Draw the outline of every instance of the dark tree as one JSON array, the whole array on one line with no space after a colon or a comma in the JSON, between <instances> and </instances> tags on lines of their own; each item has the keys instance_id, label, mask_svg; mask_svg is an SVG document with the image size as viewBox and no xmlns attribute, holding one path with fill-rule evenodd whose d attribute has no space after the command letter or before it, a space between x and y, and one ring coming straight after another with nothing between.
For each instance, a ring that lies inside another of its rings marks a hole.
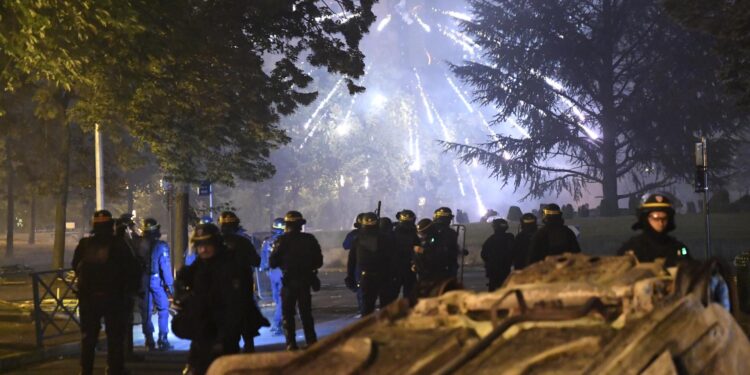
<instances>
[{"instance_id":1,"label":"dark tree","mask_svg":"<svg viewBox=\"0 0 750 375\"><path fill-rule=\"evenodd\" d=\"M738 104L746 108L750 108L750 53L750 3L746 1L704 0L665 0L664 4L669 14L687 26L705 31L715 37L717 42L715 47L721 58L720 77L725 84L730 93L736 96Z\"/></svg>"},{"instance_id":2,"label":"dark tree","mask_svg":"<svg viewBox=\"0 0 750 375\"><path fill-rule=\"evenodd\" d=\"M528 196L539 197L546 193L567 190L578 200L587 184L600 184L603 192L603 215L616 215L619 199L646 192L690 177L693 170L692 145L699 133L708 136L713 144L711 157L714 171L720 173L728 168L730 155L736 144L741 120L717 84L715 75L718 59L709 53L712 45L709 37L695 33L687 32L668 17L657 0L622 1L614 0L580 1L555 1L471 0L475 20L461 24L463 28L483 49L482 59L451 67L459 77L474 88L475 99L484 105L497 106L496 125L512 117L528 132L529 137L499 136L487 143L476 146L447 144L467 162L476 158L492 169L493 176L529 190ZM624 192L617 187L629 179L634 189Z\"/></svg>"}]
</instances>

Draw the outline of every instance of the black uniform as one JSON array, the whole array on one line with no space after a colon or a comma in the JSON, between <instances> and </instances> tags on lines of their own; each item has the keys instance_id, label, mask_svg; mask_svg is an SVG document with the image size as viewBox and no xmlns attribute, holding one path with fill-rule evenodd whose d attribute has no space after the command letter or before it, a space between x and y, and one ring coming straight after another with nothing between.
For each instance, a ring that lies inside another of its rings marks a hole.
<instances>
[{"instance_id":1,"label":"black uniform","mask_svg":"<svg viewBox=\"0 0 750 375\"><path fill-rule=\"evenodd\" d=\"M391 297L396 299L403 288L403 298L411 298L416 281L416 275L412 270L412 265L414 261L414 247L420 245L419 237L417 236L416 227L413 222L399 222L394 229L395 241L394 251L391 260L391 269L394 275L394 282L391 288Z\"/></svg>"},{"instance_id":2,"label":"black uniform","mask_svg":"<svg viewBox=\"0 0 750 375\"><path fill-rule=\"evenodd\" d=\"M95 350L101 326L101 319L104 318L107 338L107 361L109 374L119 374L124 372L124 348L125 328L128 322L128 314L132 312L131 301L139 286L139 269L131 250L122 238L114 236L114 233L95 233L94 237L82 238L75 250L72 265L78 279L78 290L80 321L82 335L81 350L81 374L92 374Z\"/></svg>"},{"instance_id":3,"label":"black uniform","mask_svg":"<svg viewBox=\"0 0 750 375\"><path fill-rule=\"evenodd\" d=\"M529 264L542 260L546 257L552 255L559 255L566 252L573 253L580 253L581 250L576 237L573 231L563 224L562 218L554 220L550 220L541 228L536 232L532 238L529 255Z\"/></svg>"},{"instance_id":4,"label":"black uniform","mask_svg":"<svg viewBox=\"0 0 750 375\"><path fill-rule=\"evenodd\" d=\"M420 243L422 250L420 253L415 254L414 261L418 279L420 283L432 283L444 280L456 276L453 272L456 261L454 257L453 250L444 242L440 242L437 231L431 230L425 234Z\"/></svg>"},{"instance_id":5,"label":"black uniform","mask_svg":"<svg viewBox=\"0 0 750 375\"><path fill-rule=\"evenodd\" d=\"M245 236L235 233L224 233L223 237L227 250L227 256L234 260L235 272L242 275L237 295L232 298L242 302L233 307L232 312L240 318L231 320L242 324L238 327L228 330L227 341L227 351L231 353L239 352L239 341L241 336L245 343L245 351L249 352L254 350L253 340L261 326L270 325L260 312L254 298L254 277L253 268L259 266L261 259L251 241Z\"/></svg>"},{"instance_id":6,"label":"black uniform","mask_svg":"<svg viewBox=\"0 0 750 375\"><path fill-rule=\"evenodd\" d=\"M172 326L173 332L180 337L192 340L187 362L196 374L205 373L213 360L221 355L235 353L239 350L236 338L244 322L244 314L247 299L248 275L247 270L249 263L227 250L223 244L216 247L216 255L208 259L197 258L191 265L183 267L177 274L175 285L175 299L181 308L180 313L173 319Z\"/></svg>"},{"instance_id":7,"label":"black uniform","mask_svg":"<svg viewBox=\"0 0 750 375\"><path fill-rule=\"evenodd\" d=\"M362 295L362 304L360 312L362 316L368 315L374 311L376 302L379 298L381 308L390 302L388 290L390 273L388 268L390 259L389 253L394 245L389 235L380 231L375 227L364 227L359 231L349 255L348 264L348 276L355 279L358 274L359 285Z\"/></svg>"},{"instance_id":8,"label":"black uniform","mask_svg":"<svg viewBox=\"0 0 750 375\"><path fill-rule=\"evenodd\" d=\"M440 255L445 258L440 262L448 266L449 275L452 277L457 277L459 268L458 257L460 252L458 244L458 233L446 223L440 223L436 221L434 225L436 229L434 238L437 242L437 246L441 248Z\"/></svg>"},{"instance_id":9,"label":"black uniform","mask_svg":"<svg viewBox=\"0 0 750 375\"><path fill-rule=\"evenodd\" d=\"M513 247L514 247L513 254L514 252L513 267L515 270L519 270L525 268L528 264L531 241L533 237L537 230L525 230L523 229L516 235Z\"/></svg>"},{"instance_id":10,"label":"black uniform","mask_svg":"<svg viewBox=\"0 0 750 375\"><path fill-rule=\"evenodd\" d=\"M659 233L645 228L644 232L631 238L622 245L616 254L623 255L627 250L632 250L640 262L652 262L657 258L666 258L665 266L669 267L676 266L680 259L691 259L686 245L673 237L665 233Z\"/></svg>"},{"instance_id":11,"label":"black uniform","mask_svg":"<svg viewBox=\"0 0 750 375\"><path fill-rule=\"evenodd\" d=\"M274 244L274 249L269 259L270 267L281 269L283 273L282 284L282 312L284 329L288 347L292 349L296 348L295 329L295 311L298 307L307 343L309 345L317 341L311 309L311 285L316 277L315 273L318 268L322 267L323 261L322 251L317 240L312 234L294 231L290 231L280 236Z\"/></svg>"},{"instance_id":12,"label":"black uniform","mask_svg":"<svg viewBox=\"0 0 750 375\"><path fill-rule=\"evenodd\" d=\"M485 241L482 247L481 256L485 264L485 269L488 280L488 287L489 291L493 291L500 286L509 274L515 257L514 251L514 238L512 234L508 233L500 233L496 232Z\"/></svg>"}]
</instances>

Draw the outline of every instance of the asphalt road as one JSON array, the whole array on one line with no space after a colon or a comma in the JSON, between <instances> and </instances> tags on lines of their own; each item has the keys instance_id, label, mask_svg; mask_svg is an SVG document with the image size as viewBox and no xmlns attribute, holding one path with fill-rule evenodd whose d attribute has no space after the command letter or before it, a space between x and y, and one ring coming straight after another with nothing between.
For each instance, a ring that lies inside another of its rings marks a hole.
<instances>
[{"instance_id":1,"label":"asphalt road","mask_svg":"<svg viewBox=\"0 0 750 375\"><path fill-rule=\"evenodd\" d=\"M321 291L313 295L313 313L316 323L316 329L320 337L333 333L356 320L357 308L355 295L344 286L343 281L345 276L344 272L335 270L320 272L321 284ZM165 353L148 353L143 348L143 337L140 333L140 326L135 326L134 329L136 353L142 359L134 361L128 361L127 366L134 374L154 375L171 374L179 374L184 365L190 342L169 336L176 350ZM76 374L78 370L77 358L61 358L14 371L8 374ZM256 345L259 351L272 351L284 349L283 336L273 336L267 329L263 329L260 336L256 338ZM467 289L478 290L484 290L486 282L482 268L467 268L465 274L465 284ZM104 374L106 362L105 353L99 353L95 362L96 374ZM266 298L259 302L266 317L272 316L273 306L270 302L270 295L265 293ZM302 332L298 331L298 340L303 340ZM297 327L301 328L299 321ZM261 283L266 280L262 278Z\"/></svg>"}]
</instances>

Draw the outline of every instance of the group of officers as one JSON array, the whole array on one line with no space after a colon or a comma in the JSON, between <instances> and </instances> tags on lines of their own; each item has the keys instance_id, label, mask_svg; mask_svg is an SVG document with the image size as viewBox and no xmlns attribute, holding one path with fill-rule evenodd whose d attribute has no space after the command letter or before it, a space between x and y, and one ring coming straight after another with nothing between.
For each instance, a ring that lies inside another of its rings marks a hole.
<instances>
[{"instance_id":1,"label":"group of officers","mask_svg":"<svg viewBox=\"0 0 750 375\"><path fill-rule=\"evenodd\" d=\"M292 211L272 223L273 234L264 241L259 255L235 213L222 212L218 226L204 222L196 226L190 241L196 259L180 269L173 281L169 246L161 239L160 226L155 219L145 219L139 228L128 214L115 220L109 211L99 210L92 217L92 235L81 240L76 248L72 264L78 280L79 311L82 335L81 374L93 373L94 353L103 318L107 335L107 362L109 374L123 374L126 345L132 345L132 312L136 304L140 306L145 343L149 350L169 350L169 314L173 312L172 330L176 336L192 341L184 374L203 374L217 356L240 352L240 338L244 343L244 352L254 351L253 340L262 326L270 326L273 333L284 334L288 350L297 350L295 316L299 314L307 346L317 341L312 313L311 292L321 289L317 271L323 264L322 249L313 234L302 232L306 221L300 212ZM458 245L458 233L450 226L454 215L448 207L440 207L431 219L418 220L412 210L402 210L396 214L397 223L371 212L358 215L352 231L345 238L343 246L348 252L346 286L356 293L360 314L365 316L397 299L401 295L411 301L430 294L440 284L457 278L460 257L467 252ZM498 288L513 269L520 269L547 256L580 251L576 236L564 223L559 206L552 204L543 209L543 226L538 229L535 215L523 214L517 236L507 233L509 223L502 218L491 221L494 233L482 246L481 256L484 261L490 291ZM668 266L689 255L686 246L667 234L674 229L674 210L668 199L661 195L651 195L639 208L633 229L643 231L625 243L618 253L633 252L642 262L666 257ZM263 317L254 297L254 271L257 267L268 274L276 308L271 323ZM151 315L155 310L158 316L158 339L154 341Z\"/></svg>"}]
</instances>

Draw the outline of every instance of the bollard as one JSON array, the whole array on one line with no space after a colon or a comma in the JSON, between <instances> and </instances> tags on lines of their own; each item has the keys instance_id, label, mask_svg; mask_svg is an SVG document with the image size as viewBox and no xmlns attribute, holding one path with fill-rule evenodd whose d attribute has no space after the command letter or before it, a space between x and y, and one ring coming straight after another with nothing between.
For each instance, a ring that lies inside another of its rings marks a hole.
<instances>
[{"instance_id":1,"label":"bollard","mask_svg":"<svg viewBox=\"0 0 750 375\"><path fill-rule=\"evenodd\" d=\"M734 264L737 274L737 285L740 309L745 313L750 313L750 251L746 251L736 256L734 260Z\"/></svg>"}]
</instances>

